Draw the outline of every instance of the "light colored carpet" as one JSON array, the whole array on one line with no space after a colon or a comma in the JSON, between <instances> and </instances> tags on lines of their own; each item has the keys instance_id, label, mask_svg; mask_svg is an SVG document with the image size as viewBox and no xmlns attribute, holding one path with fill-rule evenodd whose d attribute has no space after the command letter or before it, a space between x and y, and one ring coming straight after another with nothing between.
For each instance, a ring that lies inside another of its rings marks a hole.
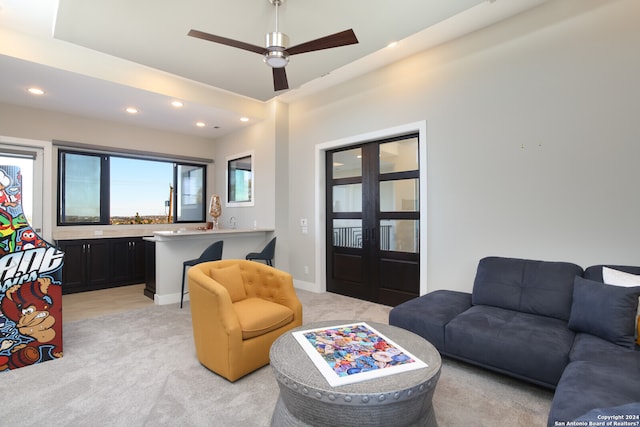
<instances>
[{"instance_id":1,"label":"light colored carpet","mask_svg":"<svg viewBox=\"0 0 640 427\"><path fill-rule=\"evenodd\" d=\"M155 306L66 323L64 327L64 358L0 374L0 425L48 426L268 426L278 393L278 387L269 365L234 383L230 383L200 365L195 356L188 303L182 311L177 305ZM434 406L440 427L460 426L545 426L553 392L460 363L445 359L434 399ZM298 290L304 309L304 322L349 318L359 320L386 323L390 308L333 294L316 294Z\"/></svg>"}]
</instances>

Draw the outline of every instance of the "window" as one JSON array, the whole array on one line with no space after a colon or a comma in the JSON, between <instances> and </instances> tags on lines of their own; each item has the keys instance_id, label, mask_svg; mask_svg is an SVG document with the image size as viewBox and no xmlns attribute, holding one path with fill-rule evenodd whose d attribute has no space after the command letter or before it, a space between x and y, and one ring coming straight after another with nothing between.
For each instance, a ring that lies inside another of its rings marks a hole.
<instances>
[{"instance_id":1,"label":"window","mask_svg":"<svg viewBox=\"0 0 640 427\"><path fill-rule=\"evenodd\" d=\"M205 222L205 207L203 201L205 192L206 166L201 165L91 153L59 150L59 158L58 225L66 225L147 224L181 222Z\"/></svg>"},{"instance_id":2,"label":"window","mask_svg":"<svg viewBox=\"0 0 640 427\"><path fill-rule=\"evenodd\" d=\"M253 153L246 153L227 158L227 206L254 206L253 161Z\"/></svg>"},{"instance_id":3,"label":"window","mask_svg":"<svg viewBox=\"0 0 640 427\"><path fill-rule=\"evenodd\" d=\"M177 179L176 194L178 194L177 201L177 212L176 217L179 222L188 221L203 222L203 212L204 168L201 166L181 164L177 166Z\"/></svg>"}]
</instances>

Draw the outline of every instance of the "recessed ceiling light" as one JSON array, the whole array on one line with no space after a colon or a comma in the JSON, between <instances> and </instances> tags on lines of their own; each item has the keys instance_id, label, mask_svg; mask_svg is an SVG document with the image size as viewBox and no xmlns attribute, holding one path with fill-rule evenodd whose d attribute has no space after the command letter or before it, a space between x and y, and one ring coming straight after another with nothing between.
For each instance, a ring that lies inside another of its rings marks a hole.
<instances>
[{"instance_id":1,"label":"recessed ceiling light","mask_svg":"<svg viewBox=\"0 0 640 427\"><path fill-rule=\"evenodd\" d=\"M184 104L181 101L175 100L171 102L171 105L177 108L179 108L183 107Z\"/></svg>"},{"instance_id":2,"label":"recessed ceiling light","mask_svg":"<svg viewBox=\"0 0 640 427\"><path fill-rule=\"evenodd\" d=\"M200 121L196 123L196 126L199 127L204 127L207 125L204 122Z\"/></svg>"},{"instance_id":3,"label":"recessed ceiling light","mask_svg":"<svg viewBox=\"0 0 640 427\"><path fill-rule=\"evenodd\" d=\"M249 120L250 119L246 117L242 117L241 116L240 121L244 122L248 122Z\"/></svg>"},{"instance_id":4,"label":"recessed ceiling light","mask_svg":"<svg viewBox=\"0 0 640 427\"><path fill-rule=\"evenodd\" d=\"M29 93L33 94L34 95L42 95L45 93L42 89L34 87L32 87L27 89Z\"/></svg>"},{"instance_id":5,"label":"recessed ceiling light","mask_svg":"<svg viewBox=\"0 0 640 427\"><path fill-rule=\"evenodd\" d=\"M392 48L397 46L398 44L398 42L396 41L392 41L394 42L390 42L387 46L388 48Z\"/></svg>"},{"instance_id":6,"label":"recessed ceiling light","mask_svg":"<svg viewBox=\"0 0 640 427\"><path fill-rule=\"evenodd\" d=\"M125 111L130 114L134 114L138 113L138 110L136 108L132 107L127 107Z\"/></svg>"}]
</instances>

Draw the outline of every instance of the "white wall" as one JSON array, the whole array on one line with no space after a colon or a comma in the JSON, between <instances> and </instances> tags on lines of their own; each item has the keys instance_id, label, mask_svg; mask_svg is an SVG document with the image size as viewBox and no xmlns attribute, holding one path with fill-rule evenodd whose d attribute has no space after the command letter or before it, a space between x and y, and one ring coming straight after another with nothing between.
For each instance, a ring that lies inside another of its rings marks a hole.
<instances>
[{"instance_id":1,"label":"white wall","mask_svg":"<svg viewBox=\"0 0 640 427\"><path fill-rule=\"evenodd\" d=\"M470 291L478 260L487 254L575 262L583 266L599 263L640 264L637 246L640 237L637 162L640 157L640 134L637 115L640 92L640 56L637 48L640 44L640 3L635 0L596 1L554 0L522 15L289 105L290 211L290 240L289 262L295 278L310 279L301 275L301 265L313 265L319 242L311 236L298 238L298 218L313 218L318 207L314 201L314 147L319 144L421 120L427 120L428 194L428 291L443 288Z\"/></svg>"},{"instance_id":2,"label":"white wall","mask_svg":"<svg viewBox=\"0 0 640 427\"><path fill-rule=\"evenodd\" d=\"M278 112L278 103L274 100L269 107L269 117L263 121L216 140L214 158L216 166L216 173L215 178L216 184L215 191L220 195L222 202L222 215L219 219L221 227L226 228L230 226L229 220L234 216L238 228L252 228L255 223L258 228L275 229L276 225L276 119ZM254 185L254 195L255 201L253 206L233 207L225 207L226 193L226 162L228 157L247 152L253 151ZM286 259L280 252L277 244L276 258L282 262ZM262 243L249 251L262 249Z\"/></svg>"}]
</instances>

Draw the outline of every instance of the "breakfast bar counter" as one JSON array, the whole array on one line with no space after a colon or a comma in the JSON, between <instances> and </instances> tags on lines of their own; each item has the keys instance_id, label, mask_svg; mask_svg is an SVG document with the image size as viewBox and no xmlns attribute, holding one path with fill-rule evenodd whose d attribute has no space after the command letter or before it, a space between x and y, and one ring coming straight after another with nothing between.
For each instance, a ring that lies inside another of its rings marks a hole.
<instances>
[{"instance_id":1,"label":"breakfast bar counter","mask_svg":"<svg viewBox=\"0 0 640 427\"><path fill-rule=\"evenodd\" d=\"M155 231L152 237L144 237L148 244L153 246L155 254L155 276L154 280L155 284L153 299L156 304L162 305L180 302L181 285L183 265L184 261L199 257L206 247L217 241L224 240L222 259L244 259L247 253L261 250L270 238L273 229L222 229L212 230L190 229L168 231ZM187 294L184 301L188 300Z\"/></svg>"}]
</instances>

